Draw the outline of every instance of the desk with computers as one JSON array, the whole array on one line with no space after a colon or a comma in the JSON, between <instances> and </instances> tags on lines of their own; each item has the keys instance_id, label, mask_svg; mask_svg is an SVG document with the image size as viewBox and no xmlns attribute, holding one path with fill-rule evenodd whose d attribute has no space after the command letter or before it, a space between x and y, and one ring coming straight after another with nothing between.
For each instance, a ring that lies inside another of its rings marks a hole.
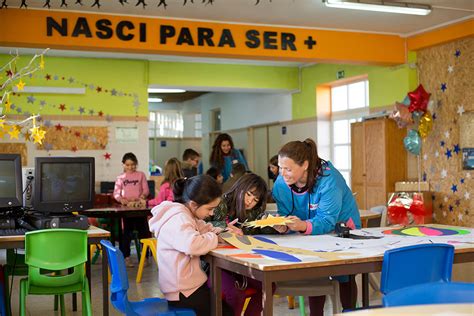
<instances>
[{"instance_id":1,"label":"desk with computers","mask_svg":"<svg viewBox=\"0 0 474 316\"><path fill-rule=\"evenodd\" d=\"M34 174L29 168L24 180L21 163L21 156L17 154L0 154L0 236L13 235L21 235L30 230L52 228L66 228L85 229L89 227L87 217L82 215L74 215L73 212L84 210L92 207L94 199L95 167L94 158L88 157L36 157Z\"/></svg>"}]
</instances>

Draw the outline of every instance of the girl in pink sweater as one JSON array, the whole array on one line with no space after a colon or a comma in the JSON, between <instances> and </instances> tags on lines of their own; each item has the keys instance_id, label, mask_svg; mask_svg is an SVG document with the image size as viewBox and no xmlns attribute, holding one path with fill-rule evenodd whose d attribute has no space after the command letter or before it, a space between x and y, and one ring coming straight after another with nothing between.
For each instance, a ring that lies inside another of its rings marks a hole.
<instances>
[{"instance_id":1,"label":"girl in pink sweater","mask_svg":"<svg viewBox=\"0 0 474 316\"><path fill-rule=\"evenodd\" d=\"M152 209L153 216L149 222L150 230L158 240L157 250L159 266L159 287L170 305L177 307L190 308L194 310L198 316L206 316L211 315L210 304L210 291L206 284L207 276L201 267L200 256L206 254L211 250L217 247L218 241L217 234L223 230L205 223L204 219L213 215L214 208L220 203L221 189L214 179L206 175L201 175L186 179L179 179L174 183L173 190L175 202L165 201ZM224 315L233 315L232 311L224 304Z\"/></svg>"},{"instance_id":2,"label":"girl in pink sweater","mask_svg":"<svg viewBox=\"0 0 474 316\"><path fill-rule=\"evenodd\" d=\"M173 201L173 197L174 199L172 188L175 181L180 178L184 177L182 170L180 161L176 158L170 158L166 163L164 171L164 179L160 187L159 193L158 193L157 197L147 202L150 207L158 205L164 201Z\"/></svg>"},{"instance_id":3,"label":"girl in pink sweater","mask_svg":"<svg viewBox=\"0 0 474 316\"><path fill-rule=\"evenodd\" d=\"M136 157L133 153L126 153L122 159L123 168L124 172L117 177L113 195L115 199L123 205L127 205L127 203L144 199L148 196L149 190L145 174L142 172L137 170L138 161ZM139 234L139 238L145 238L149 236L146 218L137 218L124 218L123 221L124 232L122 236L122 240L119 241L119 246L124 256L127 267L132 267L134 266L130 259L130 252L131 235L133 230L137 230Z\"/></svg>"}]
</instances>

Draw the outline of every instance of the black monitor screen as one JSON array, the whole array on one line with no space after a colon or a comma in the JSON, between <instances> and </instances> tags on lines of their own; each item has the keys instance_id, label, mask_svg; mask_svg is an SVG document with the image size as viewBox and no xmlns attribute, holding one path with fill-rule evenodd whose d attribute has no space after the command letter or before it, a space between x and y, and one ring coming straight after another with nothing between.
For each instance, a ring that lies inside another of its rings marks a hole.
<instances>
[{"instance_id":1,"label":"black monitor screen","mask_svg":"<svg viewBox=\"0 0 474 316\"><path fill-rule=\"evenodd\" d=\"M21 165L21 156L18 154L0 154L0 209L22 206L22 188Z\"/></svg>"},{"instance_id":2,"label":"black monitor screen","mask_svg":"<svg viewBox=\"0 0 474 316\"><path fill-rule=\"evenodd\" d=\"M47 213L59 213L83 210L92 207L94 196L95 173L94 158L88 157L36 157L35 174L35 187L34 206L35 210Z\"/></svg>"},{"instance_id":3,"label":"black monitor screen","mask_svg":"<svg viewBox=\"0 0 474 316\"><path fill-rule=\"evenodd\" d=\"M89 199L90 193L90 182L89 178L90 172L90 164L70 163L43 163L41 169L41 200L44 201L54 202L67 201L75 202L82 201Z\"/></svg>"},{"instance_id":4,"label":"black monitor screen","mask_svg":"<svg viewBox=\"0 0 474 316\"><path fill-rule=\"evenodd\" d=\"M16 188L12 184L16 182L15 170L14 165L15 165L14 161L0 161L0 197L3 198L12 197L16 196Z\"/></svg>"}]
</instances>

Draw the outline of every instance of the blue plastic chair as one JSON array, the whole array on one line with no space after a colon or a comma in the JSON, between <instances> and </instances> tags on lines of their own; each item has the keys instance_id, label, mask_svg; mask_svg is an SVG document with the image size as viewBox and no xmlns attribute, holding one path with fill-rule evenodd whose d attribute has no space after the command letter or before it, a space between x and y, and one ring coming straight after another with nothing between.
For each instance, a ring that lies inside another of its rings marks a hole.
<instances>
[{"instance_id":1,"label":"blue plastic chair","mask_svg":"<svg viewBox=\"0 0 474 316\"><path fill-rule=\"evenodd\" d=\"M457 283L453 282L443 283L432 283L420 284L408 287L391 292L383 297L383 306L387 307L413 305L437 304L474 303L474 283Z\"/></svg>"},{"instance_id":2,"label":"blue plastic chair","mask_svg":"<svg viewBox=\"0 0 474 316\"><path fill-rule=\"evenodd\" d=\"M112 305L120 312L128 316L154 316L163 315L170 316L174 315L185 316L194 316L196 315L194 311L190 309L169 307L167 300L159 298L148 298L141 301L133 302L128 300L127 292L129 288L128 278L123 255L120 250L115 248L108 240L102 240L101 243L107 252L107 256L112 279L110 286Z\"/></svg>"},{"instance_id":3,"label":"blue plastic chair","mask_svg":"<svg viewBox=\"0 0 474 316\"><path fill-rule=\"evenodd\" d=\"M454 246L445 244L423 244L393 249L386 251L384 255L381 277L381 283L380 290L385 295L393 291L403 288L419 284L437 282L450 282L454 255Z\"/></svg>"}]
</instances>

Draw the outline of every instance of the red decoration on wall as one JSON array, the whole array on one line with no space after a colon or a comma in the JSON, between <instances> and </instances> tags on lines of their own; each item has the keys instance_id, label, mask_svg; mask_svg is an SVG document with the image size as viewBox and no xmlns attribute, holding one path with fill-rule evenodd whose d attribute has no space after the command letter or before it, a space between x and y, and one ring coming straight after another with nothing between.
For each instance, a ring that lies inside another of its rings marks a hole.
<instances>
[{"instance_id":1,"label":"red decoration on wall","mask_svg":"<svg viewBox=\"0 0 474 316\"><path fill-rule=\"evenodd\" d=\"M55 124L56 131L62 131L63 126L59 123L56 125Z\"/></svg>"},{"instance_id":2,"label":"red decoration on wall","mask_svg":"<svg viewBox=\"0 0 474 316\"><path fill-rule=\"evenodd\" d=\"M424 113L426 112L429 100L431 94L426 92L426 91L421 83L414 91L408 93L408 98L409 96L410 102L409 110L412 114L415 111L420 111Z\"/></svg>"},{"instance_id":3,"label":"red decoration on wall","mask_svg":"<svg viewBox=\"0 0 474 316\"><path fill-rule=\"evenodd\" d=\"M105 160L110 160L111 158L111 153L106 152L103 156L104 156Z\"/></svg>"},{"instance_id":4,"label":"red decoration on wall","mask_svg":"<svg viewBox=\"0 0 474 316\"><path fill-rule=\"evenodd\" d=\"M66 105L64 104L60 104L59 108L62 112L63 111L66 109Z\"/></svg>"}]
</instances>

